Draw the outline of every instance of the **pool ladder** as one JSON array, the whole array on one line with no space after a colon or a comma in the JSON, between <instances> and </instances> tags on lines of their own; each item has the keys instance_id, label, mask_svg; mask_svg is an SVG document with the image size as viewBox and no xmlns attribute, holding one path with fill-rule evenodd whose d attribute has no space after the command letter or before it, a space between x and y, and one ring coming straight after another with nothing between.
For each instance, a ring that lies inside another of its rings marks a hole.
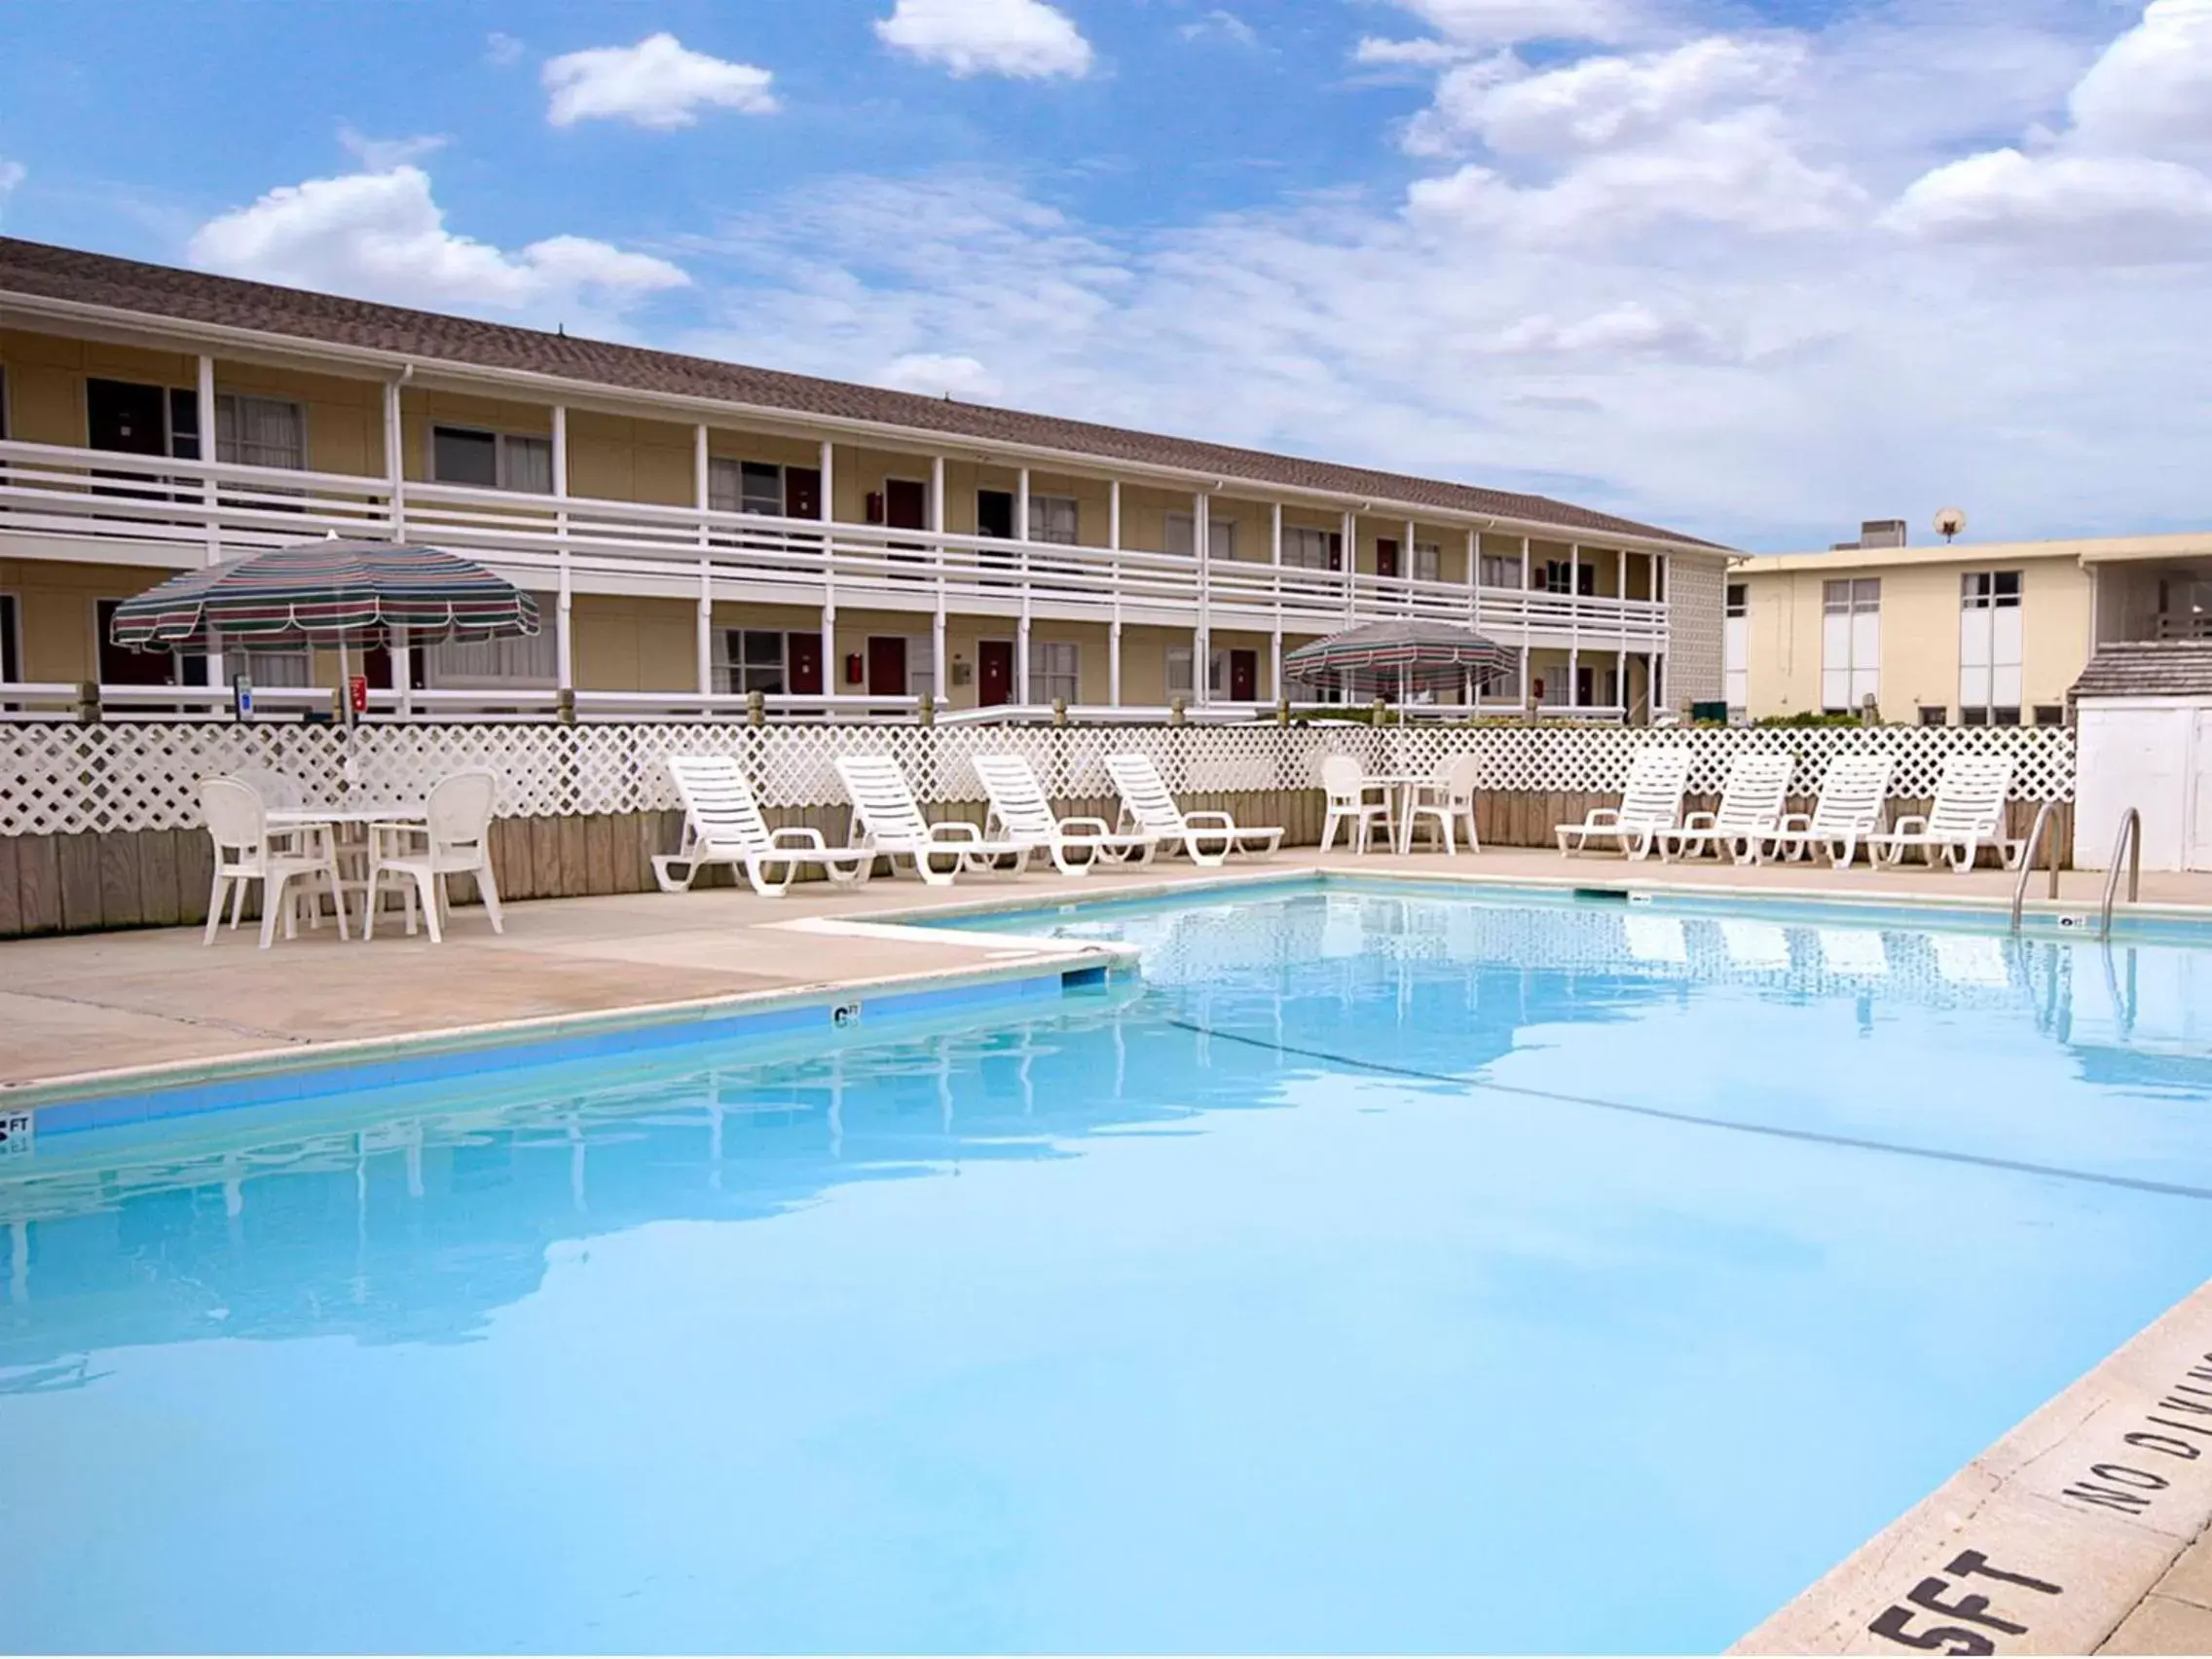
<instances>
[{"instance_id":1,"label":"pool ladder","mask_svg":"<svg viewBox=\"0 0 2212 1659\"><path fill-rule=\"evenodd\" d=\"M2123 814L2108 866L2100 903L2098 938L2109 939L2122 854L2127 855L2128 902L2134 904L2139 899L2142 832L2139 810L2131 805ZM2046 800L2040 806L2024 847L2010 908L2010 931L2016 935L2021 929L2024 899L2039 848L2043 845L2056 803ZM2055 901L2059 893L2059 865L2057 845L2049 844L2047 897Z\"/></svg>"}]
</instances>

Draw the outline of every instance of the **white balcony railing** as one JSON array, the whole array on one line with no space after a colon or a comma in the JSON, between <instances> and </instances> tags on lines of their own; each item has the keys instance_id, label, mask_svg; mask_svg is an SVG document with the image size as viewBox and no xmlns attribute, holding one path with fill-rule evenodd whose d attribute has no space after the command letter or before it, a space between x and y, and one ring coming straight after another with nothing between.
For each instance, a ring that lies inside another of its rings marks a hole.
<instances>
[{"instance_id":1,"label":"white balcony railing","mask_svg":"<svg viewBox=\"0 0 2212 1659\"><path fill-rule=\"evenodd\" d=\"M1199 562L1188 556L815 522L573 497L562 498L408 481L397 494L385 479L129 456L54 446L0 441L0 536L162 545L184 565L325 535L417 539L468 552L540 593L556 589L565 571L572 591L652 591L731 599L876 608L1104 619L1311 635L1388 616L1470 622L1507 643L1577 644L1595 651L1665 649L1668 612L1664 602L1570 595L1306 569L1250 559Z\"/></svg>"}]
</instances>

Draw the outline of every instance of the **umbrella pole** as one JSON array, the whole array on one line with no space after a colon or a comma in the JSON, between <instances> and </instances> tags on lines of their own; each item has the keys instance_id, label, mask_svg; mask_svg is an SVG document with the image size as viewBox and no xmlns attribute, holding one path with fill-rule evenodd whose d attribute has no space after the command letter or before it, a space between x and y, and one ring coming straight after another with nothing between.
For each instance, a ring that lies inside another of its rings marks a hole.
<instances>
[{"instance_id":1,"label":"umbrella pole","mask_svg":"<svg viewBox=\"0 0 2212 1659\"><path fill-rule=\"evenodd\" d=\"M351 705L348 649L344 636L340 635L337 642L338 661L338 690L342 723L350 727L354 719Z\"/></svg>"}]
</instances>

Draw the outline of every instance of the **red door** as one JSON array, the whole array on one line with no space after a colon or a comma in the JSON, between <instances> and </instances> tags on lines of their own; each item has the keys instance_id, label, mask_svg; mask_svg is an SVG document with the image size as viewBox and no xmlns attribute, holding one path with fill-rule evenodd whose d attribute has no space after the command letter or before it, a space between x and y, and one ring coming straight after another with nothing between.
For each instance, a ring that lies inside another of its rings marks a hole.
<instances>
[{"instance_id":1,"label":"red door","mask_svg":"<svg viewBox=\"0 0 2212 1659\"><path fill-rule=\"evenodd\" d=\"M927 529L927 485L919 481L894 478L886 481L884 497L885 510L884 521L888 528L920 531Z\"/></svg>"},{"instance_id":2,"label":"red door","mask_svg":"<svg viewBox=\"0 0 2212 1659\"><path fill-rule=\"evenodd\" d=\"M1014 643L1007 641L983 641L978 643L978 705L986 707L1005 705L1013 702L1014 675Z\"/></svg>"},{"instance_id":3,"label":"red door","mask_svg":"<svg viewBox=\"0 0 2212 1659\"><path fill-rule=\"evenodd\" d=\"M868 639L866 656L868 695L903 697L907 693L906 640L903 637L872 636Z\"/></svg>"},{"instance_id":4,"label":"red door","mask_svg":"<svg viewBox=\"0 0 2212 1659\"><path fill-rule=\"evenodd\" d=\"M821 696L824 692L821 640L819 635L793 632L787 635L788 688L794 695Z\"/></svg>"},{"instance_id":5,"label":"red door","mask_svg":"<svg viewBox=\"0 0 2212 1659\"><path fill-rule=\"evenodd\" d=\"M784 472L785 501L785 517L814 521L823 517L821 498L821 473L815 468L785 467Z\"/></svg>"},{"instance_id":6,"label":"red door","mask_svg":"<svg viewBox=\"0 0 2212 1659\"><path fill-rule=\"evenodd\" d=\"M1235 702L1257 702L1257 651L1247 649L1233 649L1230 653L1230 699Z\"/></svg>"},{"instance_id":7,"label":"red door","mask_svg":"<svg viewBox=\"0 0 2212 1659\"><path fill-rule=\"evenodd\" d=\"M1377 543L1377 573L1384 577L1396 577L1399 573L1400 544L1395 538L1378 538Z\"/></svg>"}]
</instances>

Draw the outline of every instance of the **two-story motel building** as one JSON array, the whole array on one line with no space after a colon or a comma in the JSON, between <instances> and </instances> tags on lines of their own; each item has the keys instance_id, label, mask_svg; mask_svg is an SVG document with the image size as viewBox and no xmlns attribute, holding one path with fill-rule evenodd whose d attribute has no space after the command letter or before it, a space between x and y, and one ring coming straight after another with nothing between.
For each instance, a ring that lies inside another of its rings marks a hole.
<instances>
[{"instance_id":1,"label":"two-story motel building","mask_svg":"<svg viewBox=\"0 0 2212 1659\"><path fill-rule=\"evenodd\" d=\"M1256 705L1308 694L1280 678L1282 652L1357 621L1412 615L1467 623L1519 653L1519 677L1480 691L1483 706L1637 720L1722 693L1723 549L1557 501L479 322L0 239L0 682L215 685L243 667L259 686L335 685L336 660L301 649L189 662L117 650L105 637L109 608L175 571L326 533L424 542L471 554L538 595L548 624L537 639L375 653L371 683L441 697L571 694L585 712L681 711L757 690L793 710L932 695L946 707Z\"/></svg>"}]
</instances>

